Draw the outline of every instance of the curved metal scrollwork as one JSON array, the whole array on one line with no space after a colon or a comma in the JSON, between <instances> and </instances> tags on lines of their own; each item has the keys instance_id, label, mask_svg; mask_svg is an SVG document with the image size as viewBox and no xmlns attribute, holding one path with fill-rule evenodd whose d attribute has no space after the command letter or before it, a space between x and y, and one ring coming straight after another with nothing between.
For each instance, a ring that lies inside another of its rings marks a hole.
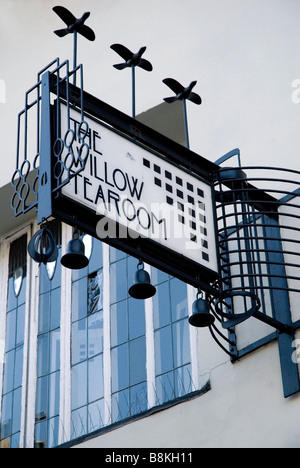
<instances>
[{"instance_id":1,"label":"curved metal scrollwork","mask_svg":"<svg viewBox=\"0 0 300 468\"><path fill-rule=\"evenodd\" d=\"M28 245L28 252L32 259L38 263L42 263L45 264L56 261L58 257L58 250L53 236L51 232L45 227L44 227L37 231L30 241Z\"/></svg>"},{"instance_id":2,"label":"curved metal scrollwork","mask_svg":"<svg viewBox=\"0 0 300 468\"><path fill-rule=\"evenodd\" d=\"M215 304L215 310L218 315L223 318L228 319L222 322L222 327L226 329L232 328L248 319L254 315L255 313L259 311L261 306L261 302L258 296L253 293L249 291L225 291L216 299ZM247 299L251 299L251 307L245 312L239 314L235 314L228 312L224 312L223 309L224 307L232 310L232 305L227 302L229 298L232 301L234 297L241 297Z\"/></svg>"}]
</instances>

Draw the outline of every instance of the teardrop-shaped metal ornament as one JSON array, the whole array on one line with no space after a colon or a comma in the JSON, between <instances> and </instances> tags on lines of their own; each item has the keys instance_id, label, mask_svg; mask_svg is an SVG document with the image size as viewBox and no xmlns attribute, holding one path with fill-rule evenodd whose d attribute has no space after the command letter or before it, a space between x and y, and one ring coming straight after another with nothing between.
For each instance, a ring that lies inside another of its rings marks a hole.
<instances>
[{"instance_id":1,"label":"teardrop-shaped metal ornament","mask_svg":"<svg viewBox=\"0 0 300 468\"><path fill-rule=\"evenodd\" d=\"M33 236L28 245L28 252L32 259L38 263L43 263L46 265L47 263L56 262L58 255L58 250L53 236L51 232L47 228L43 227Z\"/></svg>"}]
</instances>

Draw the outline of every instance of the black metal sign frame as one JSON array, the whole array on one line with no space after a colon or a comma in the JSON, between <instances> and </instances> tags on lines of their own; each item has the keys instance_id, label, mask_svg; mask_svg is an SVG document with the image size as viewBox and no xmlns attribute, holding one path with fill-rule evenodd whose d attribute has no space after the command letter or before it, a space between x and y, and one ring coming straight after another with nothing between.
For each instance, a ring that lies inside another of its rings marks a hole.
<instances>
[{"instance_id":1,"label":"black metal sign frame","mask_svg":"<svg viewBox=\"0 0 300 468\"><path fill-rule=\"evenodd\" d=\"M85 115L89 117L100 121L122 135L125 138L163 158L170 163L200 180L211 186L212 197L214 197L213 183L213 174L217 172L218 167L214 164L130 117L91 95L82 91L69 83L67 88L64 81L59 86L59 99L69 99L75 110L80 111L83 102ZM219 258L218 262L218 272L205 267L147 238L129 238L123 239L116 235L116 238L108 238L104 241L112 246L148 263L157 268L209 293L218 294L213 284L219 277ZM52 215L66 223L77 227L88 234L97 237L96 227L100 218L98 214L70 198L63 195L61 189L55 193L53 198ZM51 110L53 129L57 126L57 114L54 105ZM50 75L50 88L54 93L57 86L56 78ZM52 179L54 169L55 159L52 153ZM214 225L216 228L216 218L214 213ZM56 142L52 139L52 148ZM216 200L212 199L213 207ZM217 245L217 239L215 239L215 245Z\"/></svg>"}]
</instances>

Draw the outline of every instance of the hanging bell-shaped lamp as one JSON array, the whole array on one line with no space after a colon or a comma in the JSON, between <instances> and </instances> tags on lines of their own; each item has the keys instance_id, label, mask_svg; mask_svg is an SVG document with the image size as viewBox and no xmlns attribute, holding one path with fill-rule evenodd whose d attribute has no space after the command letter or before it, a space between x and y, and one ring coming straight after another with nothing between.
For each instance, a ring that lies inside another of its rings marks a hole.
<instances>
[{"instance_id":1,"label":"hanging bell-shaped lamp","mask_svg":"<svg viewBox=\"0 0 300 468\"><path fill-rule=\"evenodd\" d=\"M209 308L209 304L204 298L203 300L203 295L201 291L198 291L197 299L194 302L192 306L192 314L189 320L190 325L199 328L203 328L211 326L215 322L215 318L210 312Z\"/></svg>"},{"instance_id":2,"label":"hanging bell-shaped lamp","mask_svg":"<svg viewBox=\"0 0 300 468\"><path fill-rule=\"evenodd\" d=\"M76 270L82 269L88 266L89 260L85 254L85 246L83 241L79 237L77 229L74 234L74 238L68 243L67 250L65 254L61 260L61 264L65 267L69 269Z\"/></svg>"},{"instance_id":3,"label":"hanging bell-shaped lamp","mask_svg":"<svg viewBox=\"0 0 300 468\"><path fill-rule=\"evenodd\" d=\"M130 287L129 291L129 295L133 298L142 300L143 299L147 299L153 297L156 293L156 289L151 283L150 276L148 272L144 270L144 264L141 260L138 265L138 268L134 276L134 284Z\"/></svg>"}]
</instances>

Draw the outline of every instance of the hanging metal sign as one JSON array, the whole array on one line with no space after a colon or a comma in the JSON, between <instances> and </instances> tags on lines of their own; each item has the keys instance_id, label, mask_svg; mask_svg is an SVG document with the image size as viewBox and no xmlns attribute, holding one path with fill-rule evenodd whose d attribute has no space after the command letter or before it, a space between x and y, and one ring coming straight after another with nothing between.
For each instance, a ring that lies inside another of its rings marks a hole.
<instances>
[{"instance_id":1,"label":"hanging metal sign","mask_svg":"<svg viewBox=\"0 0 300 468\"><path fill-rule=\"evenodd\" d=\"M74 177L60 191L59 197L54 201L54 214L67 222L71 221L70 213L73 213L73 223L108 243L148 262L153 265L194 285L209 290L211 282L219 276L219 266L216 241L216 224L212 181L184 165L176 163L167 153L155 149L155 142L147 146L135 128L131 135L105 121L94 115L85 115L86 127L82 125L81 112L74 108L69 109L62 101L60 105L61 133L68 141L60 155L60 160L70 160L71 173L77 170L84 159L85 168ZM82 134L87 131L85 138L88 148L82 148ZM113 109L113 121L118 113L119 120L124 115ZM181 149L188 151L180 145L176 145L179 154ZM60 178L64 178L64 173L60 172ZM158 134L161 141L165 138ZM134 121L138 127L142 125ZM53 169L54 175L56 171L55 165Z\"/></svg>"}]
</instances>

